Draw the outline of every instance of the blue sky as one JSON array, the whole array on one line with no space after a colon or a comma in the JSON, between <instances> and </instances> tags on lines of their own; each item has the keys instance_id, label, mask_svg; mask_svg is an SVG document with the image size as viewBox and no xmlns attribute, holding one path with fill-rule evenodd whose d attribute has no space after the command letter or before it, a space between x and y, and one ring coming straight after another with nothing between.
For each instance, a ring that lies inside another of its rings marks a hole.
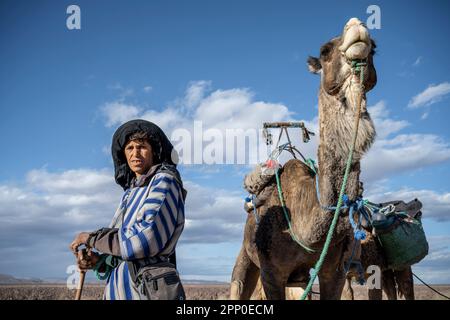
<instances>
[{"instance_id":1,"label":"blue sky","mask_svg":"<svg viewBox=\"0 0 450 320\"><path fill-rule=\"evenodd\" d=\"M363 177L366 183L366 195L378 200L400 197L409 200L417 196L424 202L424 223L431 249L428 257L413 269L432 283L450 283L450 168L449 91L450 84L448 55L449 1L403 1L326 1L321 3L289 1L0 1L0 111L0 130L2 153L0 172L0 272L23 277L64 278L66 267L74 262L67 248L76 232L93 230L109 223L120 195L120 188L114 184L109 146L114 129L131 117L144 117L161 125L169 135L174 130L202 119L208 127L222 129L234 122L242 123L245 128L260 128L264 120L283 119L304 120L314 128L317 124L317 95L319 77L308 72L305 61L308 55L317 55L322 44L340 33L347 20L354 16L366 22L368 5L377 4L381 10L381 29L370 31L378 46L375 61L379 83L367 96L379 135L376 143L363 162ZM188 278L228 280L240 245L245 214L242 210L242 177L250 168L245 165L181 165L180 169L189 189L186 216L190 219L179 245L179 263L181 274ZM71 3L81 7L81 30L68 30L66 9ZM317 143L314 139L305 152L315 158ZM216 120L223 110L230 110L232 117ZM257 114L251 111L254 105L262 105ZM58 261L47 266L48 259ZM232 101L239 101L237 111Z\"/></svg>"}]
</instances>

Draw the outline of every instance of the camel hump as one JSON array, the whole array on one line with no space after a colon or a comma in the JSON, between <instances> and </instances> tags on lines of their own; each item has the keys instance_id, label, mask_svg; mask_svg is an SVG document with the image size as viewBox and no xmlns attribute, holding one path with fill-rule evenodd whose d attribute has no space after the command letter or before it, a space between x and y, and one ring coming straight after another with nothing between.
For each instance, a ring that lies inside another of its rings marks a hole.
<instances>
[{"instance_id":1,"label":"camel hump","mask_svg":"<svg viewBox=\"0 0 450 320\"><path fill-rule=\"evenodd\" d=\"M283 173L288 175L288 176L293 178L297 177L308 176L314 176L314 174L310 168L303 162L297 159L292 159L288 161L287 161L283 167Z\"/></svg>"}]
</instances>

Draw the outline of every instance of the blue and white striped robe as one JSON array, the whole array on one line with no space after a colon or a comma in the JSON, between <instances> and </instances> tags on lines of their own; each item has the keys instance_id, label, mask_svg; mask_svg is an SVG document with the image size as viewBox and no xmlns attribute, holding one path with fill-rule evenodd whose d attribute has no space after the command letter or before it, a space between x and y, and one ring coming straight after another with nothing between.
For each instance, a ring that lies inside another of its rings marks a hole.
<instances>
[{"instance_id":1,"label":"blue and white striped robe","mask_svg":"<svg viewBox=\"0 0 450 320\"><path fill-rule=\"evenodd\" d=\"M125 193L110 225L111 228L118 228L121 255L123 260L130 260L148 257L169 255L174 251L175 246L184 227L184 202L180 184L168 173L157 173L151 180L147 186L130 188ZM112 272L107 282L103 298L109 300L122 300L139 299L138 290L129 273L126 261L122 261Z\"/></svg>"}]
</instances>

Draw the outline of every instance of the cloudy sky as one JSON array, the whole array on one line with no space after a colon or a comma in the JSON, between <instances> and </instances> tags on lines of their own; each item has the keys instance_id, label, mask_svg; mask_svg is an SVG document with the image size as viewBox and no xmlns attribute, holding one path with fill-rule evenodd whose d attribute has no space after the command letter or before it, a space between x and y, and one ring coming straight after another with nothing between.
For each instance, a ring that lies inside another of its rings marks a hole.
<instances>
[{"instance_id":1,"label":"cloudy sky","mask_svg":"<svg viewBox=\"0 0 450 320\"><path fill-rule=\"evenodd\" d=\"M200 145L201 156L229 129L256 130L266 121L301 120L317 133L317 95L319 77L308 72L306 62L307 55L317 55L322 44L339 33L350 16L367 21L369 1L327 2L318 6L312 2L284 1L15 1L0 1L0 111L1 161L0 176L0 272L20 277L66 278L66 268L75 262L67 247L77 232L90 231L109 224L121 195L121 189L114 182L110 146L112 134L122 122L135 118L144 118L159 124L177 145L181 134L190 133L193 145ZM450 136L449 123L450 83L448 55L449 1L436 1L432 7L428 1L380 1L381 29L370 30L378 45L375 63L378 73L378 84L368 95L369 110L376 124L377 140L363 161L362 174L367 197L374 201L411 200L417 197L424 203L424 226L430 245L430 255L412 269L430 283L450 283ZM194 156L179 167L188 190L186 214L187 222L177 250L179 269L184 278L228 281L241 243L244 220L242 178L251 167L247 160L242 164L214 164L204 158L196 165ZM67 7L74 2L81 8L81 30L67 30ZM298 132L293 132L296 143L308 157L316 158L317 136L307 145L301 144ZM259 136L257 142L244 148L249 155L262 146ZM201 123L203 136L194 135L195 126Z\"/></svg>"}]
</instances>

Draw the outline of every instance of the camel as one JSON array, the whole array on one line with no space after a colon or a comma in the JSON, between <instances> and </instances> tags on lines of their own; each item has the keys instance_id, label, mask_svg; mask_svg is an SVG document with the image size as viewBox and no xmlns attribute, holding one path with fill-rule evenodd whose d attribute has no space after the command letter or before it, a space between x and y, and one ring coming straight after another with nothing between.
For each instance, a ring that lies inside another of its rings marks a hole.
<instances>
[{"instance_id":1,"label":"camel","mask_svg":"<svg viewBox=\"0 0 450 320\"><path fill-rule=\"evenodd\" d=\"M347 22L341 36L332 39L321 47L320 58L309 57L308 62L310 71L321 75L321 84L319 92L319 121L320 139L318 151L319 169L318 174L320 199L317 198L315 178L309 167L298 160L289 160L284 166L280 176L281 185L293 232L302 243L316 251L311 253L304 249L291 238L276 191L271 194L263 205L258 208L259 220L258 226L253 215L248 216L245 226L243 243L233 270L230 294L230 299L249 299L260 276L265 295L269 299L286 299L285 287L292 282L305 283L309 277L309 272L318 259L333 217L333 212L325 210L321 206L333 206L337 203L351 143L359 84L357 75L352 73L351 61L356 59L365 60L363 90L360 94L362 109L353 160L347 182L346 192L350 200L355 200L359 194L360 159L370 147L375 137L375 128L366 108L366 93L375 86L377 79L373 61L375 43L370 37L367 28L355 17ZM320 299L340 299L346 280L345 263L350 257L354 240L353 233L346 210L342 209L327 256L319 273Z\"/></svg>"},{"instance_id":2,"label":"camel","mask_svg":"<svg viewBox=\"0 0 450 320\"><path fill-rule=\"evenodd\" d=\"M321 48L321 58L308 58L310 71L322 74L322 84L319 96L319 111L321 115L321 147L319 147L319 158L322 164L324 159L333 159L333 154L329 155L333 148L324 148L325 139L324 127L328 128L328 138L333 137L333 132L340 136L336 127L327 124L327 119L333 119L333 114L329 115L329 110L335 113L344 114L344 120L339 129L342 129L351 111L352 104L348 104L353 97L349 93L346 73L349 69L344 63L342 56L348 59L358 58L358 49L368 60L370 73L365 88L364 94L376 84L376 75L372 60L375 44L372 40L369 41L368 33L358 19L351 19L346 25L343 36L333 39ZM368 232L368 238L362 242L361 262L364 269L371 265L379 265L382 269L382 287L389 299L397 299L397 285L399 293L407 299L414 299L412 272L410 267L404 270L398 271L388 270L380 248L372 235ZM249 243L253 235L254 222L247 220L244 242L234 270L231 294L231 299L247 299L251 293L251 288L255 286L255 274L261 266L258 260L258 255L253 252L256 248ZM367 134L365 138L360 140L360 151L366 151L375 136L373 125L365 107L365 95L364 97L362 118L366 120L366 130L362 132ZM305 287L308 277L303 267L303 274L297 270L293 271L288 278L290 285ZM351 278L357 274L352 268L347 275L344 292L341 298L348 299L353 299L353 291L351 285ZM359 175L359 162L357 157L353 164L355 176L352 190L354 196ZM255 289L252 298L264 298L265 294L260 280ZM287 297L294 298L299 296L301 289L291 287L286 290ZM369 294L369 299L382 299L382 291L378 289L370 289ZM337 195L337 186L334 185L334 191L329 187L328 196L320 201L334 201L329 200ZM333 149L339 151L341 165L338 167L342 170L343 153L345 146L338 146ZM334 181L324 175L322 170L321 181ZM333 178L331 171L337 168L332 166L328 170ZM334 70L341 69L341 73L333 74ZM321 187L322 195L325 188ZM321 298L326 298L322 292ZM366 45L357 42L366 42ZM329 96L339 97L333 99ZM349 134L347 129L347 141ZM238 275L244 271L244 275Z\"/></svg>"},{"instance_id":3,"label":"camel","mask_svg":"<svg viewBox=\"0 0 450 320\"><path fill-rule=\"evenodd\" d=\"M345 27L343 36L335 38L321 47L320 58L309 57L308 62L310 71L314 73L321 73L321 88L319 94L319 104L320 124L321 144L328 140L324 135L332 139L334 134L341 142L348 144L337 149L343 151L348 150L349 140L342 139L342 131L348 131L345 136L349 137L352 126L351 120L346 129L344 120L340 126L330 125L330 121L334 121L333 112L326 114L327 110L334 110L335 114L348 114L346 107L356 105L348 98L353 97L346 88L346 81L348 81L348 67L345 63L345 59L361 59L360 53L364 58L367 54L367 62L374 70L369 69L368 80L372 87L366 87L362 101L363 112L362 117L367 122L361 122L362 125L366 124L366 130L359 130L358 137L362 144L366 143L371 144L375 136L375 131L366 108L365 92L369 91L376 83L376 73L373 67L373 56L376 45L369 35L364 25L357 18L351 18ZM414 299L414 287L411 267L401 270L389 270L383 256L382 250L372 233L367 232L367 239L361 242L361 263L364 269L371 265L378 265L382 271L381 285L382 289L369 289L369 299L382 299L382 290L384 290L389 300L395 300L397 296L396 286L399 293L409 300ZM351 287L351 279L355 274L354 270L348 274L343 299L353 299L353 293ZM323 162L322 159L331 159L332 155L326 156L326 152L321 158L321 149L319 145L319 162L322 169L332 171L333 167L326 167L333 162ZM326 179L326 175L319 175L320 186L330 180ZM358 167L354 172L359 177L359 161L354 161L354 165ZM334 74L333 70L339 70L338 64L345 67L340 68L341 73ZM331 203L322 198L321 203ZM341 55L345 49L344 58ZM371 45L367 46L369 39ZM353 192L358 188L354 187ZM347 80L342 80L347 76Z\"/></svg>"}]
</instances>

